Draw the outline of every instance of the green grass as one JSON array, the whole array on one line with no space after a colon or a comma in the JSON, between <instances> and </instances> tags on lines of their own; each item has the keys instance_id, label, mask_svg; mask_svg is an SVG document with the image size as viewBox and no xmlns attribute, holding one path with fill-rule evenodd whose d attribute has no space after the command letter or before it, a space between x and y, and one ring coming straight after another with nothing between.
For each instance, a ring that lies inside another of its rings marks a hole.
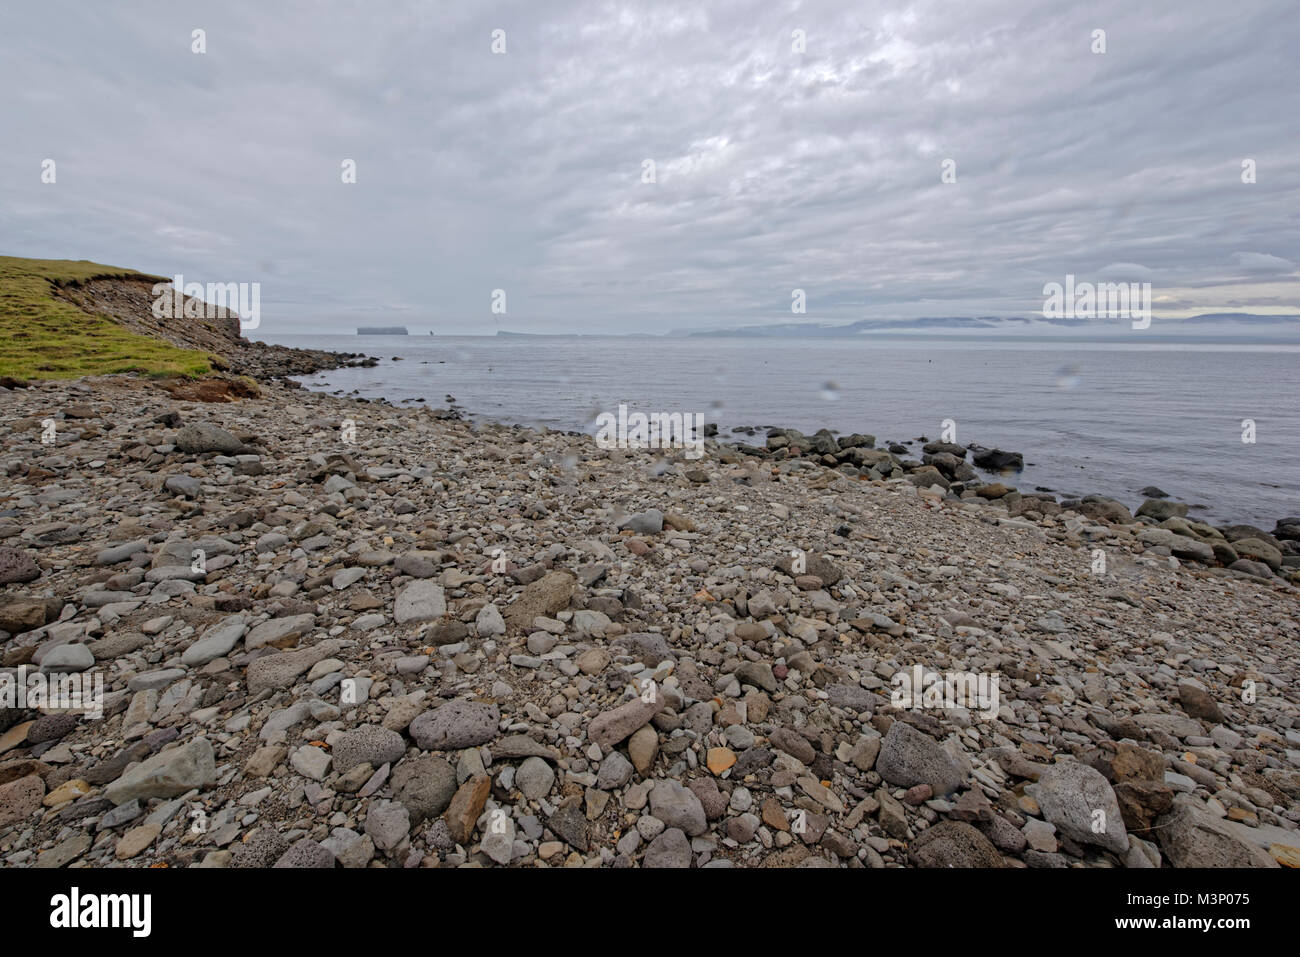
<instances>
[{"instance_id":1,"label":"green grass","mask_svg":"<svg viewBox=\"0 0 1300 957\"><path fill-rule=\"evenodd\" d=\"M164 341L130 332L107 318L90 314L54 296L54 287L96 279L144 275L132 270L84 261L30 259L0 256L0 375L20 379L63 379L124 372L195 377L211 372L210 356L200 352L182 349ZM147 277L163 282L163 277Z\"/></svg>"}]
</instances>

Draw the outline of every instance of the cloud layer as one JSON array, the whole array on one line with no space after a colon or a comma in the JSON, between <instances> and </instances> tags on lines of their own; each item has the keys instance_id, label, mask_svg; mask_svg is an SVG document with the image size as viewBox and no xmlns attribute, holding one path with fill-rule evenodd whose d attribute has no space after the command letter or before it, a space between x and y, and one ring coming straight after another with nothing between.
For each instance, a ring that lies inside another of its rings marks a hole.
<instances>
[{"instance_id":1,"label":"cloud layer","mask_svg":"<svg viewBox=\"0 0 1300 957\"><path fill-rule=\"evenodd\" d=\"M1278 3L1193 0L1164 4L920 0L863 4L819 2L547 3L155 2L95 6L49 0L8 10L1 45L0 254L97 260L200 281L260 281L264 332L351 331L356 324L405 323L415 332L652 332L791 321L792 290L805 290L808 320L1027 313L1041 308L1043 284L1065 276L1151 281L1157 314L1298 310L1300 159L1293 117L1300 116L1300 21ZM492 290L506 291L507 314L491 313ZM42 160L57 161L57 182L41 183ZM356 160L357 183L341 182L343 160ZM191 52L193 30L205 30L207 53ZM492 53L493 30L504 30L505 53ZM940 181L946 159L955 163L956 182ZM1244 161L1253 159L1256 183L1242 182ZM1102 28L1107 52L1091 52Z\"/></svg>"}]
</instances>

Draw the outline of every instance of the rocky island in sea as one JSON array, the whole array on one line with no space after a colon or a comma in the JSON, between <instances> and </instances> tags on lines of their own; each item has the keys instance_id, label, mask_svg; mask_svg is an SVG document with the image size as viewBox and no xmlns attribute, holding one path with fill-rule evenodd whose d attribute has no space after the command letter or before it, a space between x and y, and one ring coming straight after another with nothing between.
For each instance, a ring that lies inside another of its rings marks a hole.
<instances>
[{"instance_id":1,"label":"rocky island in sea","mask_svg":"<svg viewBox=\"0 0 1300 957\"><path fill-rule=\"evenodd\" d=\"M900 444L773 429L755 446L707 437L701 456L599 447L590 436L466 422L450 412L308 392L288 376L367 358L266 347L241 339L229 316L208 325L153 327L142 290L151 278L92 264L0 259L6 343L0 350L3 492L0 539L0 862L7 866L436 867L472 864L499 867L1275 867L1300 861L1300 710L1296 556L1300 519L1282 517L1274 529L1199 524L1156 494L1135 513L1100 495L1061 502L975 468L1015 469L1014 454L932 442L918 461ZM92 675L102 681L98 718L51 705L52 698ZM41 344L22 338L21 316L41 316Z\"/></svg>"},{"instance_id":2,"label":"rocky island in sea","mask_svg":"<svg viewBox=\"0 0 1300 957\"><path fill-rule=\"evenodd\" d=\"M404 336L408 335L408 330L403 326L376 326L372 327L358 327L356 334L360 336Z\"/></svg>"}]
</instances>

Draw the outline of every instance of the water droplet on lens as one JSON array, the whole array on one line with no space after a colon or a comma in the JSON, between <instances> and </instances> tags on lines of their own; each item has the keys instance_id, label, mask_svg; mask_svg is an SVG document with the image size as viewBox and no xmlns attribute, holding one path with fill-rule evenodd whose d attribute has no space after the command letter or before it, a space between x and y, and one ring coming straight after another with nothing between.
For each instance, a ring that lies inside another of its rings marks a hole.
<instances>
[{"instance_id":1,"label":"water droplet on lens","mask_svg":"<svg viewBox=\"0 0 1300 957\"><path fill-rule=\"evenodd\" d=\"M1078 388L1082 383L1081 367L1076 364L1067 364L1059 369L1057 373L1057 388L1063 390L1072 390Z\"/></svg>"}]
</instances>

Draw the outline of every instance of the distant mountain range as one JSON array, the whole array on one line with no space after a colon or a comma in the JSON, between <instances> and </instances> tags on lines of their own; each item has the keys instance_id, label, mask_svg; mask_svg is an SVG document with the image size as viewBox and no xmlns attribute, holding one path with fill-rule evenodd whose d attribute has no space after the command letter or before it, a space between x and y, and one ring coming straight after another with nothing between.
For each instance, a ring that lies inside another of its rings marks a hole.
<instances>
[{"instance_id":1,"label":"distant mountain range","mask_svg":"<svg viewBox=\"0 0 1300 957\"><path fill-rule=\"evenodd\" d=\"M984 336L992 338L1077 337L1096 339L1114 338L1129 341L1135 336L1146 336L1212 340L1235 339L1300 343L1300 313L1273 315L1234 313L1208 313L1182 319L1163 319L1155 315L1146 329L1134 329L1130 319L1087 320L1034 316L928 317L912 319L867 319L846 323L831 323L815 321L788 322L717 329L679 329L664 333L530 333L496 330L497 338L681 338L685 337L837 339L900 336Z\"/></svg>"},{"instance_id":2,"label":"distant mountain range","mask_svg":"<svg viewBox=\"0 0 1300 957\"><path fill-rule=\"evenodd\" d=\"M791 322L713 330L676 330L670 336L766 338L840 338L879 334L954 333L963 334L991 333L1008 335L1077 333L1089 335L1128 334L1133 331L1129 319L1082 320L1061 318L984 316L980 317L931 317L889 320L860 320L849 323ZM1181 319L1153 318L1149 329L1141 330L1143 334L1177 333L1199 336L1300 336L1300 314L1276 315L1213 313Z\"/></svg>"}]
</instances>

